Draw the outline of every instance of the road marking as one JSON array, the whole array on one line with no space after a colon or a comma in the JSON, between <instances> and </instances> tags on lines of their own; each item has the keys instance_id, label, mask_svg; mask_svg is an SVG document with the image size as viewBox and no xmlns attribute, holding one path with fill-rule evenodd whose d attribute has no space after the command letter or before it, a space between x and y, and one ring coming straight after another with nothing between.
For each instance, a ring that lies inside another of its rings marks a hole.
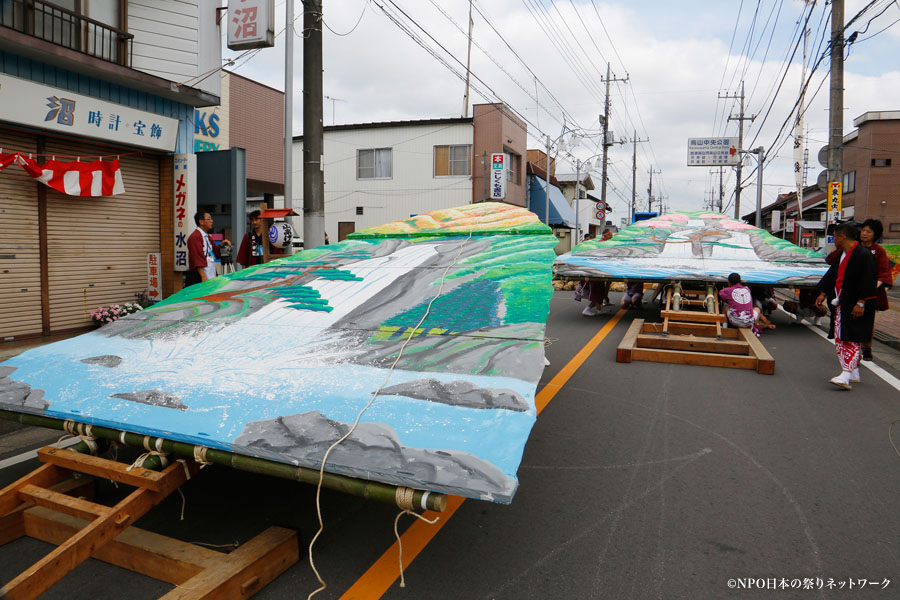
<instances>
[{"instance_id":1,"label":"road marking","mask_svg":"<svg viewBox=\"0 0 900 600\"><path fill-rule=\"evenodd\" d=\"M37 450L32 450L0 461L0 470L10 467L35 458L37 457ZM66 448L75 444L82 440L77 437L73 438L67 439L53 445L60 448Z\"/></svg>"},{"instance_id":2,"label":"road marking","mask_svg":"<svg viewBox=\"0 0 900 600\"><path fill-rule=\"evenodd\" d=\"M870 361L860 361L860 365L867 368L877 375L888 384L900 392L900 380L878 365ZM826 333L814 325L804 321L803 324L818 335L833 345L835 340L828 340ZM783 311L790 316L794 316L785 311Z\"/></svg>"},{"instance_id":3,"label":"road marking","mask_svg":"<svg viewBox=\"0 0 900 600\"><path fill-rule=\"evenodd\" d=\"M389 549L377 559L363 575L341 596L341 600L352 600L381 598L399 577L398 562L399 544L395 541ZM447 509L442 513L426 511L423 516L430 519L439 518L438 522L432 525L417 519L401 536L403 548L403 569L407 568L419 553L423 550L463 503L465 498L449 495ZM612 330L625 314L626 310L620 309L535 397L536 409L538 416L542 411Z\"/></svg>"}]
</instances>

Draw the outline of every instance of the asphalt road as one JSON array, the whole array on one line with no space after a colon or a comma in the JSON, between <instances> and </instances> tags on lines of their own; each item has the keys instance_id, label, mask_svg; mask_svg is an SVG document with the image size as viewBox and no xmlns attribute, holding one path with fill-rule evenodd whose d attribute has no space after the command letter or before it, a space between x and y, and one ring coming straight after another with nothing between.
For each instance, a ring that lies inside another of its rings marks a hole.
<instances>
[{"instance_id":1,"label":"asphalt road","mask_svg":"<svg viewBox=\"0 0 900 600\"><path fill-rule=\"evenodd\" d=\"M379 597L358 591L380 576L392 584L381 598L487 599L624 598L646 599L795 598L900 598L900 458L889 440L889 425L900 418L900 391L863 368L863 382L847 393L827 384L838 369L833 347L813 332L776 315L777 329L761 338L776 360L776 375L766 376L750 371L651 363L616 364L614 351L632 317L653 315L646 311L627 313L554 397L537 419L519 471L520 488L510 507L466 499L406 569L406 589L396 582L396 556L365 574L392 545L395 508L326 491L321 495L326 529L316 546L315 561L329 585L316 599ZM222 544L246 541L272 523L299 531L302 557L316 527L313 487L215 468L206 469L185 486L185 521L178 520L183 501L176 493L137 525L188 541ZM156 598L172 587L92 560L45 594L45 598ZM549 382L615 313L585 319L567 291L554 297L548 328L550 364L541 382ZM255 597L263 599L303 598L317 585L305 558ZM6 582L51 549L39 541L21 539L0 548L0 581ZM821 580L823 589L729 589L748 580ZM8 483L36 466L34 461L0 470L0 485ZM103 484L100 494L111 499L124 492ZM892 435L900 448L899 422ZM888 358L881 346L875 355ZM404 516L401 531L412 521Z\"/></svg>"}]
</instances>

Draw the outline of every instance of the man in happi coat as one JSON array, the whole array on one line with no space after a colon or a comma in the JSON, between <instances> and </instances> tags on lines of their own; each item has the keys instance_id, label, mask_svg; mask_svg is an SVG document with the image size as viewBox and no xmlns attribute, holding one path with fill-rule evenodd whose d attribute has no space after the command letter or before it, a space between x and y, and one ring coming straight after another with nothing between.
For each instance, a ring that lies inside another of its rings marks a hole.
<instances>
[{"instance_id":1,"label":"man in happi coat","mask_svg":"<svg viewBox=\"0 0 900 600\"><path fill-rule=\"evenodd\" d=\"M852 223L842 223L834 229L834 244L841 252L840 258L832 264L817 286L820 293L816 301L817 306L822 307L828 298L835 309L832 314L830 335L834 336L836 349L841 366L841 373L829 381L842 389L851 389L851 384L859 381L859 364L861 356L861 342L869 341L874 321L874 303L876 296L876 268L872 256L858 241L858 227Z\"/></svg>"}]
</instances>

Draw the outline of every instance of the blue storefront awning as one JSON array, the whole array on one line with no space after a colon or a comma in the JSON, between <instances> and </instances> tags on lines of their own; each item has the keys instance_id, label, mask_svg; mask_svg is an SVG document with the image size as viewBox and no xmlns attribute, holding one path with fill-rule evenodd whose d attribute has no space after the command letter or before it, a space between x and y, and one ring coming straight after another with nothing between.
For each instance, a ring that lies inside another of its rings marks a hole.
<instances>
[{"instance_id":1,"label":"blue storefront awning","mask_svg":"<svg viewBox=\"0 0 900 600\"><path fill-rule=\"evenodd\" d=\"M564 196L560 188L550 184L550 202L549 206L550 216L549 225L574 228L576 219L575 212ZM530 195L529 210L537 215L541 221L546 223L545 214L545 191L546 181L533 176L529 176Z\"/></svg>"}]
</instances>

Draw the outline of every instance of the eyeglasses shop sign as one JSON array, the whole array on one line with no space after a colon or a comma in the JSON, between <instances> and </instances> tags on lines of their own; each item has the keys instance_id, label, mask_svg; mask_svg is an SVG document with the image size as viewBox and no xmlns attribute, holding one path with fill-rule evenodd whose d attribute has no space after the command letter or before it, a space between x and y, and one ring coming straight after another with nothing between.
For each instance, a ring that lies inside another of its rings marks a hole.
<instances>
[{"instance_id":1,"label":"eyeglasses shop sign","mask_svg":"<svg viewBox=\"0 0 900 600\"><path fill-rule=\"evenodd\" d=\"M60 133L91 138L112 143L124 144L171 152L175 150L179 120L105 101L6 75L0 74L0 114L5 121Z\"/></svg>"},{"instance_id":2,"label":"eyeglasses shop sign","mask_svg":"<svg viewBox=\"0 0 900 600\"><path fill-rule=\"evenodd\" d=\"M505 199L506 193L508 156L500 152L491 154L490 177L490 199L495 200L500 200Z\"/></svg>"}]
</instances>

